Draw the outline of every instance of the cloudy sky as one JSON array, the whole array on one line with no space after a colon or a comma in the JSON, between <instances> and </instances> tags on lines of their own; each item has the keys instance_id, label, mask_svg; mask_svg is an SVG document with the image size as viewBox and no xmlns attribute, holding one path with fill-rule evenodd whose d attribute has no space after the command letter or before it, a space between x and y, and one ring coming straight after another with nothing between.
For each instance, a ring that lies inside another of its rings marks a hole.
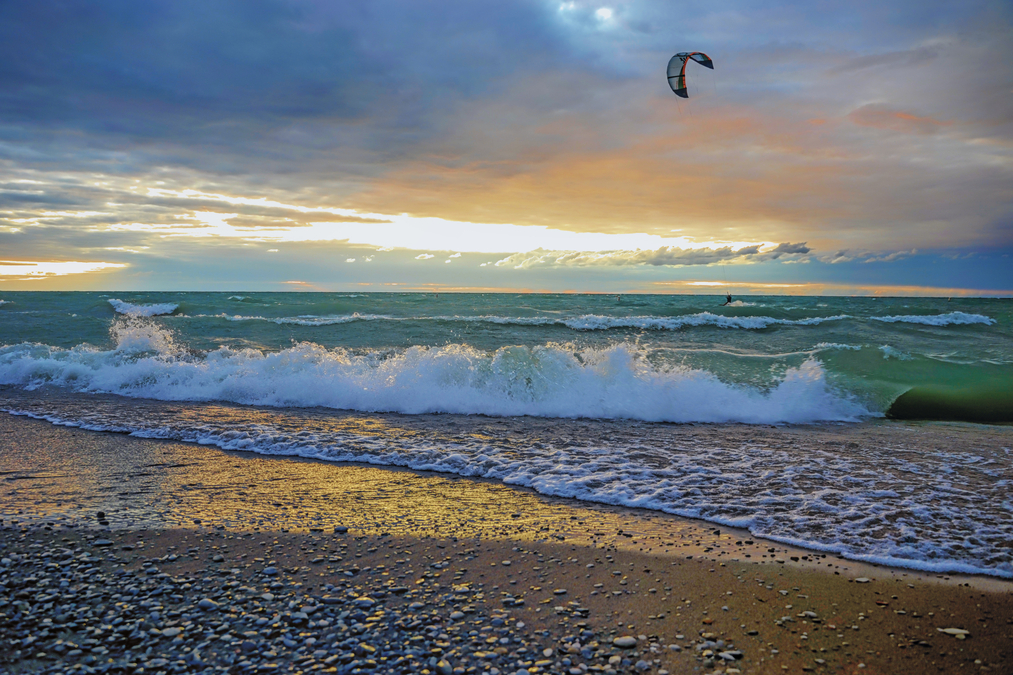
<instances>
[{"instance_id":1,"label":"cloudy sky","mask_svg":"<svg viewBox=\"0 0 1013 675\"><path fill-rule=\"evenodd\" d=\"M400 290L405 289L704 292L712 286L757 293L1011 294L1013 285L1013 9L1006 0L827 2L516 1L158 0L37 1L0 4L0 289ZM716 63L714 71L688 64L689 100L676 99L664 76L673 52L704 50Z\"/></svg>"}]
</instances>

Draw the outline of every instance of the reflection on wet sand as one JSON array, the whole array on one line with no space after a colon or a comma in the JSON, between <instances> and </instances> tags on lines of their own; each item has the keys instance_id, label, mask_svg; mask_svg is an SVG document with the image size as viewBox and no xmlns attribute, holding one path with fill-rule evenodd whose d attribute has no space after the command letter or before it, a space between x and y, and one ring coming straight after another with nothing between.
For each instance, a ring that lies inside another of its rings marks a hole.
<instances>
[{"instance_id":1,"label":"reflection on wet sand","mask_svg":"<svg viewBox=\"0 0 1013 675\"><path fill-rule=\"evenodd\" d=\"M0 482L0 505L8 516L2 524L41 523L53 528L107 524L111 529L191 527L235 531L330 532L346 529L354 534L423 537L472 537L477 539L561 543L683 557L702 556L718 561L746 560L815 568L856 576L874 567L835 556L755 539L746 531L653 512L543 496L527 488L508 486L496 481L441 474L218 450L196 445L77 430L21 417L0 416L0 426L7 442L4 456L7 473ZM1008 588L1008 582L980 577L964 577L978 587ZM957 575L929 575L897 570L902 576L948 579Z\"/></svg>"}]
</instances>

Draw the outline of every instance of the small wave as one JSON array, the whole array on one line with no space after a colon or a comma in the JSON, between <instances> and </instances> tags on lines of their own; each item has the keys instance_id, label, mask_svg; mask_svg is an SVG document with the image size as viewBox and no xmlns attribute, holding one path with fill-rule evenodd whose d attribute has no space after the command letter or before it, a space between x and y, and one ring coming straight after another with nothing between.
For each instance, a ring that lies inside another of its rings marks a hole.
<instances>
[{"instance_id":1,"label":"small wave","mask_svg":"<svg viewBox=\"0 0 1013 675\"><path fill-rule=\"evenodd\" d=\"M982 324L991 325L997 322L990 317L978 314L972 314L956 311L945 314L935 315L901 315L877 317L869 317L873 320L890 323L898 322L936 326Z\"/></svg>"},{"instance_id":2,"label":"small wave","mask_svg":"<svg viewBox=\"0 0 1013 675\"><path fill-rule=\"evenodd\" d=\"M904 352L889 345L883 345L879 348L883 355L883 359L894 359L904 361L913 360L914 357Z\"/></svg>"},{"instance_id":3,"label":"small wave","mask_svg":"<svg viewBox=\"0 0 1013 675\"><path fill-rule=\"evenodd\" d=\"M0 305L8 304L12 304L11 301L0 299Z\"/></svg>"},{"instance_id":4,"label":"small wave","mask_svg":"<svg viewBox=\"0 0 1013 675\"><path fill-rule=\"evenodd\" d=\"M814 326L826 322L847 319L849 315L838 315L826 317L811 317L800 319L783 319L766 316L742 317L733 317L704 312L673 317L647 316L621 317L591 314L568 318L552 317L519 317L488 315L472 316L450 315L398 317L387 315L354 313L349 315L273 317L221 314L216 317L236 322L247 321L264 321L281 325L324 326L362 321L430 321L476 323L489 323L501 325L536 326L564 326L576 331L593 331L619 329L664 330L677 330L686 328L711 326L726 329L760 330L775 325L794 326Z\"/></svg>"},{"instance_id":5,"label":"small wave","mask_svg":"<svg viewBox=\"0 0 1013 675\"><path fill-rule=\"evenodd\" d=\"M814 346L813 351L830 350L848 350L859 351L863 348L861 346L838 343L821 342Z\"/></svg>"},{"instance_id":6,"label":"small wave","mask_svg":"<svg viewBox=\"0 0 1013 675\"><path fill-rule=\"evenodd\" d=\"M360 321L368 321L385 320L394 321L399 319L391 316L354 313L350 315L326 316L306 315L294 317L279 317L275 318L269 317L219 314L216 318L222 318L228 321L236 322L253 321L261 321L273 323L280 325L323 326L342 324Z\"/></svg>"},{"instance_id":7,"label":"small wave","mask_svg":"<svg viewBox=\"0 0 1013 675\"><path fill-rule=\"evenodd\" d=\"M145 305L129 303L118 299L109 299L108 302L114 308L115 312L126 316L137 317L148 317L172 314L178 307L178 304L168 303L164 303Z\"/></svg>"}]
</instances>

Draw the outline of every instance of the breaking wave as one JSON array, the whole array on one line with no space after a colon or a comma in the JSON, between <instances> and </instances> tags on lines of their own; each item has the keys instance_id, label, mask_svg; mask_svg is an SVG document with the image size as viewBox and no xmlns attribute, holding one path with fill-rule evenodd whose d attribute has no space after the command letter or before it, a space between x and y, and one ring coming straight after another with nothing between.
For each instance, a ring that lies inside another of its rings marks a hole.
<instances>
[{"instance_id":1,"label":"breaking wave","mask_svg":"<svg viewBox=\"0 0 1013 675\"><path fill-rule=\"evenodd\" d=\"M108 302L114 309L116 313L126 316L135 317L148 317L171 314L178 308L178 304L168 303L164 303L144 305L128 303L118 299L109 299Z\"/></svg>"},{"instance_id":2,"label":"breaking wave","mask_svg":"<svg viewBox=\"0 0 1013 675\"><path fill-rule=\"evenodd\" d=\"M555 342L533 347L509 346L486 352L464 344L384 350L329 349L306 341L276 352L224 347L199 354L176 342L170 332L148 320L128 319L114 324L115 349L103 351L85 344L68 350L29 342L0 349L0 383L31 389L50 384L79 391L174 401L219 401L283 407L323 407L374 412L482 414L496 416L533 416L567 418L618 418L673 422L805 423L858 420L875 414L829 385L822 363L812 357L766 388L726 383L709 371L672 364L658 364L655 352L627 342L605 347L579 347Z\"/></svg>"},{"instance_id":3,"label":"breaking wave","mask_svg":"<svg viewBox=\"0 0 1013 675\"><path fill-rule=\"evenodd\" d=\"M990 317L979 314L972 314L956 311L950 313L935 315L901 315L877 317L870 317L871 320L892 323L898 322L936 326L980 324L991 325L997 323Z\"/></svg>"}]
</instances>

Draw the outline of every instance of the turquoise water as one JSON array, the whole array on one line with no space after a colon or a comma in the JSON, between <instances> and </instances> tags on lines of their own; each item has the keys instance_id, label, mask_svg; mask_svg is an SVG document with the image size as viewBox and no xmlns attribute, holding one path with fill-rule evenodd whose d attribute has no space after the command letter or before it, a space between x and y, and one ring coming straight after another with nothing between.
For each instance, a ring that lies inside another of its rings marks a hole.
<instances>
[{"instance_id":1,"label":"turquoise water","mask_svg":"<svg viewBox=\"0 0 1013 675\"><path fill-rule=\"evenodd\" d=\"M77 390L168 400L223 400L242 403L402 412L450 412L557 417L628 418L661 421L815 422L856 420L874 416L985 421L1013 421L1013 301L997 299L742 297L728 307L716 296L523 294L159 293L52 293L2 292L0 301L0 383L31 388L47 383Z\"/></svg>"},{"instance_id":2,"label":"turquoise water","mask_svg":"<svg viewBox=\"0 0 1013 675\"><path fill-rule=\"evenodd\" d=\"M0 410L88 429L208 444L234 450L447 472L528 486L545 494L652 509L750 529L754 535L865 560L940 572L959 571L1013 578L1013 462L1013 404L1013 302L1000 300L747 297L722 307L723 297L691 296L164 293L2 293L0 308ZM900 422L892 418L986 421L994 425Z\"/></svg>"}]
</instances>

